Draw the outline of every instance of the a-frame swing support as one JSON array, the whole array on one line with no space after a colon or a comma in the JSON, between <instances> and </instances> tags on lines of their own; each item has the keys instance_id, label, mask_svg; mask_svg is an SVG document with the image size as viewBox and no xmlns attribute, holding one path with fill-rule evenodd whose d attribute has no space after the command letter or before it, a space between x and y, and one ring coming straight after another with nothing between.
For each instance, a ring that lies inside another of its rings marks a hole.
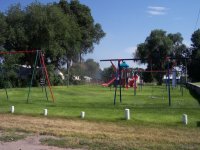
<instances>
[{"instance_id":1,"label":"a-frame swing support","mask_svg":"<svg viewBox=\"0 0 200 150\"><path fill-rule=\"evenodd\" d=\"M41 70L45 73L45 77L47 81L48 85L51 95L52 101L54 102L55 100L52 90L50 81L48 75L48 74L45 63L44 59L44 55L41 51L37 50L36 52L36 56L33 70L31 79L30 83L29 88L27 99L27 104L29 101L29 97L31 90L33 79L35 75L35 71L37 66L38 56L41 63L41 68L44 70ZM46 97L47 97L47 93L46 93ZM45 88L45 93L46 91L46 90Z\"/></svg>"},{"instance_id":2,"label":"a-frame swing support","mask_svg":"<svg viewBox=\"0 0 200 150\"><path fill-rule=\"evenodd\" d=\"M12 54L25 53L23 54L28 53L36 53L36 57L35 59L34 66L32 74L31 81L29 85L29 89L27 98L27 102L29 102L29 98L31 90L32 84L36 69L37 65L38 57L39 57L42 68L45 74L45 77L47 81L48 85L51 95L52 101L54 102L55 100L51 86L51 85L48 74L45 63L44 59L44 55L41 50L21 50L17 51L0 51L0 55L3 54ZM7 91L5 88L7 97L8 100L8 96Z\"/></svg>"},{"instance_id":3,"label":"a-frame swing support","mask_svg":"<svg viewBox=\"0 0 200 150\"><path fill-rule=\"evenodd\" d=\"M7 88L6 85L2 85L4 86L5 93L6 91L6 95L7 101L9 99L8 96ZM3 76L3 81L5 78L5 76L1 65L0 69L0 73L1 72Z\"/></svg>"},{"instance_id":4,"label":"a-frame swing support","mask_svg":"<svg viewBox=\"0 0 200 150\"><path fill-rule=\"evenodd\" d=\"M43 82L41 86L42 86L42 90L43 92L43 88L44 86L46 98L48 102L48 96L46 88L46 82L45 81L47 80L45 75L44 70L42 66L42 57L43 56L39 55L39 58L40 62L39 60L40 64L40 68L42 68L42 79L41 77L40 82L41 85L41 79L43 80Z\"/></svg>"}]
</instances>

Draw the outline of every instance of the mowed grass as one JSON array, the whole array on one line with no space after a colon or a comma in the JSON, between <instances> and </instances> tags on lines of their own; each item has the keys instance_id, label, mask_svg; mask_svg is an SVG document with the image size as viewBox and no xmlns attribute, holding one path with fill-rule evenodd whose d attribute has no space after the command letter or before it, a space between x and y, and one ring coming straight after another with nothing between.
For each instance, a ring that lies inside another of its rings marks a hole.
<instances>
[{"instance_id":1,"label":"mowed grass","mask_svg":"<svg viewBox=\"0 0 200 150\"><path fill-rule=\"evenodd\" d=\"M168 107L168 94L165 86L146 86L141 90L138 89L136 97L132 88L128 89L122 89L122 103L119 102L119 88L118 91L116 105L113 104L114 89L104 88L100 86L88 85L83 86L57 87L53 87L54 95L56 99L53 104L48 90L49 101L46 100L45 94L41 88L32 88L31 90L29 103L26 103L28 88L14 89L8 89L9 101L6 100L6 94L4 90L0 90L0 140L5 141L12 139L19 139L25 137L18 137L17 132L27 133L43 135L52 135L57 137L40 139L42 144L66 148L101 149L110 150L108 149L125 150L135 149L142 150L152 149L158 150L195 149L199 149L200 145L200 107L197 99L194 98L187 89L183 88L183 97L179 86L171 90L171 96L172 106ZM129 108L131 112L131 120L127 121L124 118L124 108ZM188 125L186 126L181 123L182 114L188 114ZM11 105L15 105L15 115L10 114L9 110ZM80 111L86 111L86 116L85 120L80 118ZM48 117L43 117L43 111L46 107L48 110ZM10 130L15 132L10 132Z\"/></svg>"},{"instance_id":2,"label":"mowed grass","mask_svg":"<svg viewBox=\"0 0 200 150\"><path fill-rule=\"evenodd\" d=\"M8 89L9 101L6 100L6 94L4 89L0 89L0 113L8 113L12 105L16 106L15 107L15 114L37 116L42 116L44 108L48 108L48 117L54 117L70 119L76 119L80 118L81 111L85 111L86 114L85 119L91 121L100 122L104 121L109 122L117 122L128 125L132 125L135 124L140 125L140 124L152 126L156 125L167 126L183 126L181 122L182 114L188 114L188 127L197 127L200 121L200 106L197 100L193 98L188 90L184 88L183 91L183 97L179 87L171 89L171 100L172 104L170 108L168 105L168 94L165 86L144 86L142 90L137 89L137 94L135 97L133 88L128 89L122 89L122 103L119 102L119 90L118 88L116 104L117 105L113 106L114 89L105 88L100 86L88 85L83 85L81 86L61 86L53 87L53 90L55 98L55 102L53 103L48 90L49 101L46 100L45 93L41 88L31 88L29 103L27 101L28 88L24 88ZM124 115L124 109L129 107L131 114L131 120L125 122Z\"/></svg>"}]
</instances>

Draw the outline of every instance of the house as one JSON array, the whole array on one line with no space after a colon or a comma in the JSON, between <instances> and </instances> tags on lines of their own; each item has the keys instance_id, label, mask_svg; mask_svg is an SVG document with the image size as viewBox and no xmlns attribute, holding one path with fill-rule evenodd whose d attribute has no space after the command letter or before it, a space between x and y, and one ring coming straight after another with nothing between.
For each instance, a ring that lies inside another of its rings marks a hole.
<instances>
[{"instance_id":1,"label":"house","mask_svg":"<svg viewBox=\"0 0 200 150\"><path fill-rule=\"evenodd\" d=\"M91 83L92 78L88 76L84 76L85 81L89 83L90 81Z\"/></svg>"},{"instance_id":2,"label":"house","mask_svg":"<svg viewBox=\"0 0 200 150\"><path fill-rule=\"evenodd\" d=\"M58 69L57 70L56 68L55 73L60 76L63 81L65 78L64 74Z\"/></svg>"},{"instance_id":3,"label":"house","mask_svg":"<svg viewBox=\"0 0 200 150\"><path fill-rule=\"evenodd\" d=\"M73 80L78 81L80 81L80 79L81 81L80 76L75 76L74 74L73 79Z\"/></svg>"}]
</instances>

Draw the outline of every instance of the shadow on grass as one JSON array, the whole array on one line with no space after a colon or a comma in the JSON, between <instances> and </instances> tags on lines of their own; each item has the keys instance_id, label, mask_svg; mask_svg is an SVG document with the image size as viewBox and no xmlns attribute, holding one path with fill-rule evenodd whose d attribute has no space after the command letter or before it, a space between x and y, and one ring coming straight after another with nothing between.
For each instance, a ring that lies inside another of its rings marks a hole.
<instances>
[{"instance_id":1,"label":"shadow on grass","mask_svg":"<svg viewBox=\"0 0 200 150\"><path fill-rule=\"evenodd\" d=\"M200 105L200 97L194 90L190 89L189 89L190 94L197 100Z\"/></svg>"}]
</instances>

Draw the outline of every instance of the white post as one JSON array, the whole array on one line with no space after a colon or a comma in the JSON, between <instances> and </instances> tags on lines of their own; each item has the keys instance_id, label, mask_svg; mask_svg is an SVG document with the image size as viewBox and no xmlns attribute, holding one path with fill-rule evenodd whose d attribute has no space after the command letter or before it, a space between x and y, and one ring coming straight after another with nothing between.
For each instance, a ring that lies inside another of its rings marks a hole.
<instances>
[{"instance_id":1,"label":"white post","mask_svg":"<svg viewBox=\"0 0 200 150\"><path fill-rule=\"evenodd\" d=\"M183 114L182 119L183 124L186 125L188 124L188 119L186 114Z\"/></svg>"},{"instance_id":2,"label":"white post","mask_svg":"<svg viewBox=\"0 0 200 150\"><path fill-rule=\"evenodd\" d=\"M84 119L85 117L85 112L83 110L81 113L81 118Z\"/></svg>"},{"instance_id":3,"label":"white post","mask_svg":"<svg viewBox=\"0 0 200 150\"><path fill-rule=\"evenodd\" d=\"M44 109L44 116L47 116L48 112L48 110L46 109Z\"/></svg>"},{"instance_id":4,"label":"white post","mask_svg":"<svg viewBox=\"0 0 200 150\"><path fill-rule=\"evenodd\" d=\"M129 109L125 109L125 118L126 120L130 120L130 110Z\"/></svg>"},{"instance_id":5,"label":"white post","mask_svg":"<svg viewBox=\"0 0 200 150\"><path fill-rule=\"evenodd\" d=\"M12 114L13 112L14 114L14 106L11 106L10 110Z\"/></svg>"}]
</instances>

